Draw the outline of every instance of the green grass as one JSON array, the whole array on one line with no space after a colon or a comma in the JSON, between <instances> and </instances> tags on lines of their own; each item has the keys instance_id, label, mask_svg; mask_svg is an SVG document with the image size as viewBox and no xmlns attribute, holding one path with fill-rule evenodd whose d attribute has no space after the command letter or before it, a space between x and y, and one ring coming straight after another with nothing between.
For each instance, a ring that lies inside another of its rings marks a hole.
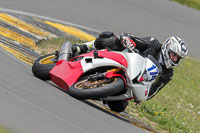
<instances>
[{"instance_id":1,"label":"green grass","mask_svg":"<svg viewBox=\"0 0 200 133\"><path fill-rule=\"evenodd\" d=\"M55 52L55 51L60 49L60 47L65 41L69 41L73 43L72 44L78 43L82 43L84 42L80 40L76 40L68 38L51 38L53 39L44 40L38 43L40 44L36 45L38 46L38 50L37 50L39 53L43 55L46 54Z\"/></svg>"},{"instance_id":2,"label":"green grass","mask_svg":"<svg viewBox=\"0 0 200 133\"><path fill-rule=\"evenodd\" d=\"M183 4L192 8L194 8L200 10L200 0L171 0L182 4Z\"/></svg>"},{"instance_id":3,"label":"green grass","mask_svg":"<svg viewBox=\"0 0 200 133\"><path fill-rule=\"evenodd\" d=\"M135 106L132 101L129 106L128 111L129 112L139 113L139 119L147 119L151 123L157 123L155 127L159 130L165 130L172 133L179 132L191 132L200 133L200 113L200 102L199 104L200 98L200 70L199 72L200 65L200 61L195 59L185 58L179 67L175 68L174 76L173 80L158 93L155 97L150 100L144 102L139 106Z\"/></svg>"}]
</instances>

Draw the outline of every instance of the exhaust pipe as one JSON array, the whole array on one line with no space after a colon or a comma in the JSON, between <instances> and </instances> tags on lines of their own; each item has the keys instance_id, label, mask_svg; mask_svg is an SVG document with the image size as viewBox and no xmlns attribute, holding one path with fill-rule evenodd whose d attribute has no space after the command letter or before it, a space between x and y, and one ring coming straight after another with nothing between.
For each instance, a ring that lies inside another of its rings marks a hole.
<instances>
[{"instance_id":1,"label":"exhaust pipe","mask_svg":"<svg viewBox=\"0 0 200 133\"><path fill-rule=\"evenodd\" d=\"M71 42L67 41L68 42L64 42L61 47L60 50L58 61L60 60L64 60L68 61L72 54L71 48L72 44Z\"/></svg>"}]
</instances>

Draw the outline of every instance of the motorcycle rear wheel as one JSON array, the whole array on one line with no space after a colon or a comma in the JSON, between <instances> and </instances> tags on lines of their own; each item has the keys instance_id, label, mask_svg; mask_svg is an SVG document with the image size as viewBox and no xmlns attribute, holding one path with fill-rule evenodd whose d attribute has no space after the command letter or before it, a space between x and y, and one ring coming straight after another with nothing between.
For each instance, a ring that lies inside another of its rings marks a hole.
<instances>
[{"instance_id":1,"label":"motorcycle rear wheel","mask_svg":"<svg viewBox=\"0 0 200 133\"><path fill-rule=\"evenodd\" d=\"M88 99L98 99L103 98L108 96L113 95L123 90L125 85L124 84L124 80L119 77L112 77L114 78L100 80L93 82L92 82L87 79L82 79L74 84L69 88L68 92L71 96L81 100Z\"/></svg>"},{"instance_id":2,"label":"motorcycle rear wheel","mask_svg":"<svg viewBox=\"0 0 200 133\"><path fill-rule=\"evenodd\" d=\"M35 76L40 79L45 80L50 80L49 72L51 71L56 64L56 61L52 60L56 57L55 53L50 53L52 54L49 54L42 56L35 60L35 61L32 67L32 72L34 75Z\"/></svg>"}]
</instances>

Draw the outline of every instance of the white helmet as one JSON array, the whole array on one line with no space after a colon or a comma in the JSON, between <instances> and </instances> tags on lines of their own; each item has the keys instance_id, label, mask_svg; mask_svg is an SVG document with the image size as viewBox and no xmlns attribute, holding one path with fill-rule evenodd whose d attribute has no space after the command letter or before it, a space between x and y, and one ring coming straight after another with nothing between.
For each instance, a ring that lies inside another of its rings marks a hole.
<instances>
[{"instance_id":1,"label":"white helmet","mask_svg":"<svg viewBox=\"0 0 200 133\"><path fill-rule=\"evenodd\" d=\"M180 38L175 36L171 36L173 37L168 38L163 44L161 48L162 54L164 59L164 63L167 69L172 68L174 66L180 65L179 64L181 59L185 57L187 55L188 51L187 44Z\"/></svg>"}]
</instances>

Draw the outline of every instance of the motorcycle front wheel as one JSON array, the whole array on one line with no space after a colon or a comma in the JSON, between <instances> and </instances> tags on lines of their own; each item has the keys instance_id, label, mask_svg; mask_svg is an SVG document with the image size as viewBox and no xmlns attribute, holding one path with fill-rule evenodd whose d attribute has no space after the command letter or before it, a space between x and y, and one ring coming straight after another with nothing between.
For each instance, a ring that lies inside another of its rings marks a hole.
<instances>
[{"instance_id":1,"label":"motorcycle front wheel","mask_svg":"<svg viewBox=\"0 0 200 133\"><path fill-rule=\"evenodd\" d=\"M108 101L108 105L111 110L117 112L123 112L126 108L128 105L128 101L124 101L123 100L119 101Z\"/></svg>"},{"instance_id":2,"label":"motorcycle front wheel","mask_svg":"<svg viewBox=\"0 0 200 133\"><path fill-rule=\"evenodd\" d=\"M89 81L87 78L83 79L80 80L71 86L67 92L73 97L76 97L74 98L82 100L87 99L98 99L103 98L108 96L113 95L123 90L125 86L123 79L122 79L119 77L112 77L114 78L105 79L94 81Z\"/></svg>"},{"instance_id":3,"label":"motorcycle front wheel","mask_svg":"<svg viewBox=\"0 0 200 133\"><path fill-rule=\"evenodd\" d=\"M45 80L50 80L49 72L51 71L56 64L56 59L55 61L56 55L55 53L50 53L52 54L49 54L42 56L35 60L35 61L32 67L32 72L34 75L35 76L40 79Z\"/></svg>"}]
</instances>

